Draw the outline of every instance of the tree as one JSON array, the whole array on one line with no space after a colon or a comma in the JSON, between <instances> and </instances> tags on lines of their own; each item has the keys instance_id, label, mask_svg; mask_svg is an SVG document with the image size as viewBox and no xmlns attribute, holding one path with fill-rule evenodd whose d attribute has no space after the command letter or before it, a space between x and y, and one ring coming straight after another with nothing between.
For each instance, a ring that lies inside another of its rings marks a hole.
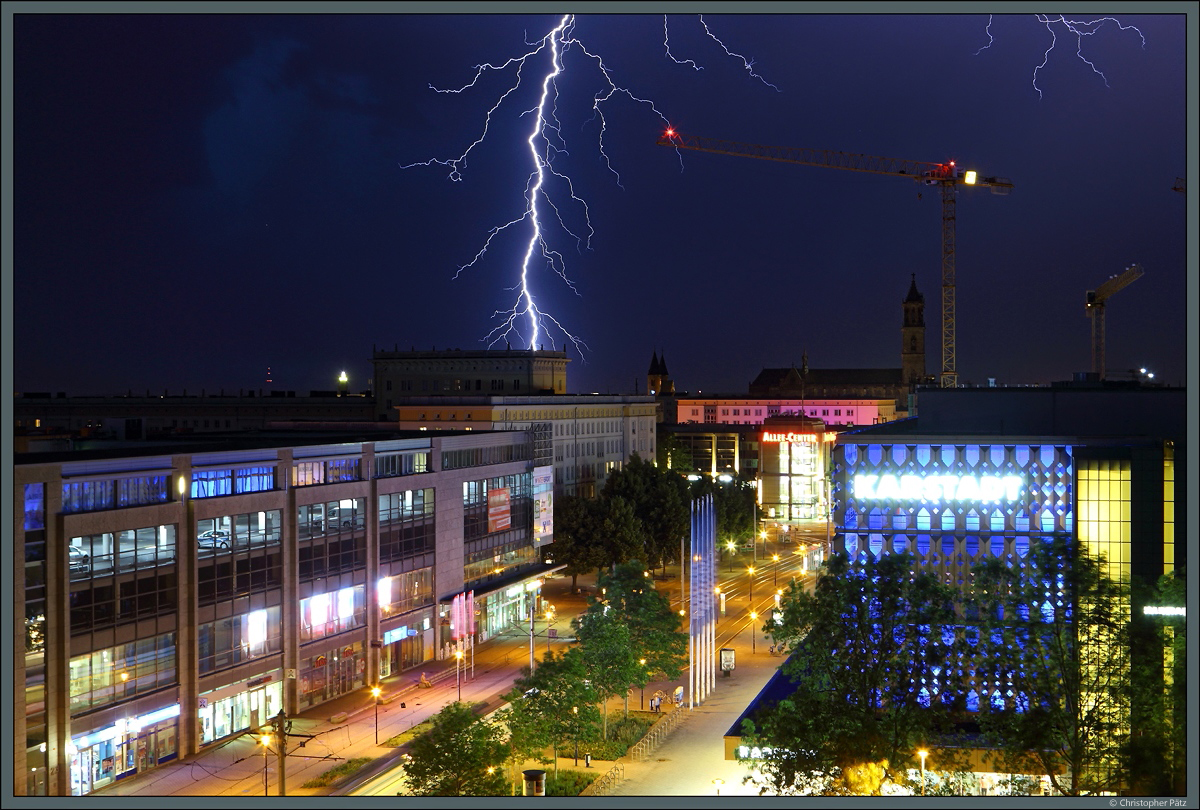
<instances>
[{"instance_id":1,"label":"tree","mask_svg":"<svg viewBox=\"0 0 1200 810\"><path fill-rule=\"evenodd\" d=\"M682 618L671 608L669 599L656 589L638 561L616 567L611 574L602 575L597 583L603 588L603 600L594 602L589 608L588 613L607 610L623 620L629 631L629 641L632 657L638 661L638 675L630 686L644 687L652 673L662 672L667 679L675 679L680 675L686 662L688 636L681 628Z\"/></svg>"},{"instance_id":2,"label":"tree","mask_svg":"<svg viewBox=\"0 0 1200 810\"><path fill-rule=\"evenodd\" d=\"M629 628L617 611L610 609L601 602L594 602L587 612L572 622L580 645L581 657L596 697L602 708L602 738L607 741L607 700L626 692L631 684L635 683L641 674L642 667L631 645Z\"/></svg>"},{"instance_id":3,"label":"tree","mask_svg":"<svg viewBox=\"0 0 1200 810\"><path fill-rule=\"evenodd\" d=\"M646 577L639 562L633 561L600 578L599 584L605 589L605 601L624 621L630 632L630 643L636 657L646 659L645 669L648 673L661 672L667 680L679 677L687 660L687 648L688 634L681 629L682 618L671 606L668 598L654 587L653 582ZM598 609L595 604L589 610Z\"/></svg>"},{"instance_id":4,"label":"tree","mask_svg":"<svg viewBox=\"0 0 1200 810\"><path fill-rule=\"evenodd\" d=\"M510 731L510 749L514 760L537 759L544 762L543 753L548 747L553 749L556 769L559 748L570 744L581 736L590 737L599 722L599 712L595 707L596 697L589 682L588 673L579 647L571 647L565 654L557 656L549 652L532 673L527 670L505 697L510 705L498 715Z\"/></svg>"},{"instance_id":5,"label":"tree","mask_svg":"<svg viewBox=\"0 0 1200 810\"><path fill-rule=\"evenodd\" d=\"M638 520L632 503L619 494L601 498L593 503L595 518L595 533L596 541L606 552L602 566L627 562L636 557L642 546L644 534L642 523Z\"/></svg>"},{"instance_id":6,"label":"tree","mask_svg":"<svg viewBox=\"0 0 1200 810\"><path fill-rule=\"evenodd\" d=\"M684 444L672 433L660 433L656 448L656 461L659 468L672 470L679 473L687 473L695 470L695 464L691 448Z\"/></svg>"},{"instance_id":7,"label":"tree","mask_svg":"<svg viewBox=\"0 0 1200 810\"><path fill-rule=\"evenodd\" d=\"M616 561L623 562L636 557L643 560L651 567L656 567L676 558L680 540L688 534L690 519L686 480L676 472L659 468L649 461L644 461L635 453L624 467L610 475L602 492L602 499L610 499L618 496L629 502L642 527L642 538L638 550L632 555Z\"/></svg>"},{"instance_id":8,"label":"tree","mask_svg":"<svg viewBox=\"0 0 1200 810\"><path fill-rule=\"evenodd\" d=\"M503 765L509 753L502 729L478 717L468 705L457 702L447 706L432 718L433 727L412 741L405 770L413 794L420 796L495 796L508 795L508 781L503 772Z\"/></svg>"},{"instance_id":9,"label":"tree","mask_svg":"<svg viewBox=\"0 0 1200 810\"><path fill-rule=\"evenodd\" d=\"M603 530L599 518L600 508L596 500L575 496L563 496L556 501L555 508L554 544L544 547L543 553L552 554L555 560L566 565L565 572L572 576L572 590L576 589L578 575L595 570L609 563L609 554L605 546Z\"/></svg>"},{"instance_id":10,"label":"tree","mask_svg":"<svg viewBox=\"0 0 1200 810\"><path fill-rule=\"evenodd\" d=\"M920 767L916 752L936 738L949 733L956 695L953 685L937 679L949 648L942 629L957 625L951 591L927 573L913 573L911 556L897 553L853 563L843 552L831 555L809 595L800 583L792 582L781 599L782 623L770 630L792 655L781 669L794 684L793 692L744 723L743 739L764 751L752 779L762 790L784 795L813 793L826 795L879 794L884 782L906 782L909 771Z\"/></svg>"},{"instance_id":11,"label":"tree","mask_svg":"<svg viewBox=\"0 0 1200 810\"><path fill-rule=\"evenodd\" d=\"M1009 773L1045 774L1058 792L1071 796L1094 795L1127 787L1130 779L1129 746L1133 683L1131 675L1131 593L1128 585L1107 576L1105 559L1091 557L1072 538L1054 537L1033 544L1019 567L993 557L974 567L973 596L968 603L968 641L975 649L978 703L981 725L990 743L997 748L996 761Z\"/></svg>"}]
</instances>

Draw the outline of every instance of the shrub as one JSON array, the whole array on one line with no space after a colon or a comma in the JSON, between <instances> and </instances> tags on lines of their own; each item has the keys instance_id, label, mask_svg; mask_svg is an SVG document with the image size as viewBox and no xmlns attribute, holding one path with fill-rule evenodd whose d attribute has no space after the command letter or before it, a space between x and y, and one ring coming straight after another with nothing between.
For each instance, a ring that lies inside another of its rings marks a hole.
<instances>
[{"instance_id":1,"label":"shrub","mask_svg":"<svg viewBox=\"0 0 1200 810\"><path fill-rule=\"evenodd\" d=\"M343 777L352 773L373 760L366 757L359 757L347 760L302 784L302 788L319 788L329 786Z\"/></svg>"},{"instance_id":2,"label":"shrub","mask_svg":"<svg viewBox=\"0 0 1200 810\"><path fill-rule=\"evenodd\" d=\"M548 771L546 777L545 791L547 796L579 796L584 789L599 777L599 772L587 772L571 770L560 770L556 779L553 771Z\"/></svg>"},{"instance_id":3,"label":"shrub","mask_svg":"<svg viewBox=\"0 0 1200 810\"><path fill-rule=\"evenodd\" d=\"M425 720L413 726L407 730L384 741L382 745L390 747L398 747L406 744L414 739L421 734L431 729L433 724L430 720Z\"/></svg>"}]
</instances>

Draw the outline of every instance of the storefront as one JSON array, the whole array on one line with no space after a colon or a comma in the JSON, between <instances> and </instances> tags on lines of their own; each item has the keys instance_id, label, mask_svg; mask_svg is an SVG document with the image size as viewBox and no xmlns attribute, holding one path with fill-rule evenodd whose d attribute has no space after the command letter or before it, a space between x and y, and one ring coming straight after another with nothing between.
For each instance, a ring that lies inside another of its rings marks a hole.
<instances>
[{"instance_id":1,"label":"storefront","mask_svg":"<svg viewBox=\"0 0 1200 810\"><path fill-rule=\"evenodd\" d=\"M350 692L365 685L366 657L362 642L354 642L330 649L326 652L301 659L299 693L299 699L301 707L310 707Z\"/></svg>"},{"instance_id":2,"label":"storefront","mask_svg":"<svg viewBox=\"0 0 1200 810\"><path fill-rule=\"evenodd\" d=\"M486 641L507 627L529 623L530 609L535 609L543 582L539 577L526 582L521 582L477 598L477 604L483 605L477 624L480 642Z\"/></svg>"},{"instance_id":3,"label":"storefront","mask_svg":"<svg viewBox=\"0 0 1200 810\"><path fill-rule=\"evenodd\" d=\"M282 670L276 669L267 673L199 695L198 712L201 734L201 746L233 734L263 726L282 709L283 686L282 681Z\"/></svg>"},{"instance_id":4,"label":"storefront","mask_svg":"<svg viewBox=\"0 0 1200 810\"><path fill-rule=\"evenodd\" d=\"M426 631L431 627L431 619L429 615L408 617L407 623L384 630L379 665L379 677L383 678L417 666L427 660L425 641Z\"/></svg>"},{"instance_id":5,"label":"storefront","mask_svg":"<svg viewBox=\"0 0 1200 810\"><path fill-rule=\"evenodd\" d=\"M119 720L110 726L73 737L69 746L71 795L86 795L115 781L151 769L159 764L176 758L178 754L178 719L180 708L178 703L134 718Z\"/></svg>"}]
</instances>

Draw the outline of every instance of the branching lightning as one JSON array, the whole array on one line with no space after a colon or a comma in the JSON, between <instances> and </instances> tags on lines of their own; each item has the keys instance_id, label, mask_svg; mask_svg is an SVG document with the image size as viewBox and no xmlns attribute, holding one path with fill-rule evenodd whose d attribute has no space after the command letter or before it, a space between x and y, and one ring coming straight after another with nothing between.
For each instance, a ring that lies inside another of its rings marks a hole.
<instances>
[{"instance_id":1,"label":"branching lightning","mask_svg":"<svg viewBox=\"0 0 1200 810\"><path fill-rule=\"evenodd\" d=\"M727 55L734 56L741 59L745 68L751 77L756 78L767 86L779 91L779 88L767 81L753 70L754 62L739 54L733 52L728 49L723 42L714 35L703 20L703 16L701 14L700 21L707 35L723 49Z\"/></svg>"},{"instance_id":2,"label":"branching lightning","mask_svg":"<svg viewBox=\"0 0 1200 810\"><path fill-rule=\"evenodd\" d=\"M1120 20L1112 17L1104 17L1091 20L1071 20L1062 15L1055 16L1040 14L1035 14L1036 19L1045 26L1051 35L1051 41L1044 54L1043 61L1033 69L1032 85L1042 99L1043 93L1038 84L1038 72L1048 64L1051 52L1056 48L1057 36L1054 26L1061 25L1070 34L1074 34L1077 42L1076 56L1091 68L1094 73L1101 77L1107 88L1109 85L1106 75L1091 61L1082 54L1083 37L1095 35L1106 22L1115 24L1121 31L1134 30L1142 40L1142 48L1146 47L1145 35L1136 26L1123 24ZM977 51L976 55L991 47L994 41L991 31L993 17L989 14L989 21L985 30L989 38L989 43Z\"/></svg>"},{"instance_id":3,"label":"branching lightning","mask_svg":"<svg viewBox=\"0 0 1200 810\"><path fill-rule=\"evenodd\" d=\"M622 178L612 165L605 147L607 126L603 105L619 95L646 106L668 127L670 123L651 100L640 97L618 84L602 56L588 49L575 33L576 15L567 14L540 40L525 43L530 49L499 64L485 63L476 66L473 79L457 89L429 88L439 93L461 94L476 87L487 73L512 72L511 83L487 110L481 132L457 158L438 158L407 164L400 168L439 165L449 168L448 179L458 183L472 151L487 139L493 120L502 105L521 87L526 70L536 72L538 63L544 67L536 104L519 114L532 120L525 143L530 167L523 193L525 205L519 216L491 228L478 252L455 272L454 279L478 265L502 234L524 225L530 229L516 284L506 289L516 295L510 308L495 311L492 317L499 322L483 339L489 348L502 341L521 343L535 349L552 326L583 353L588 347L581 338L568 331L559 320L538 305L533 292L532 272L540 266L555 273L576 295L580 294L568 274L564 256L550 244L545 227L552 218L563 233L574 239L578 250L590 249L594 234L587 202L577 194L572 179L554 167L556 157L567 152L558 110L560 77L567 71L565 56L573 50L583 55L585 63L593 65L602 79L601 90L592 96L592 120L599 123L598 152L620 188ZM740 58L751 76L778 90L754 71L752 62L728 49L700 19L705 31L730 56ZM581 213L582 226L574 230L565 222L561 205L571 205ZM671 54L664 16L664 49L674 63L701 69L693 60L678 60ZM562 190L553 197L551 188Z\"/></svg>"}]
</instances>

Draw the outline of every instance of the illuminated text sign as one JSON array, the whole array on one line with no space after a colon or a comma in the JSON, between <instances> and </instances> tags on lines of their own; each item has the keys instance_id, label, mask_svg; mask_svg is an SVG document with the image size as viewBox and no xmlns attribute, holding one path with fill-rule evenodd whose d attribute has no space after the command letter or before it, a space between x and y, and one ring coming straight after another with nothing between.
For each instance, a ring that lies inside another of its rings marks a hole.
<instances>
[{"instance_id":1,"label":"illuminated text sign","mask_svg":"<svg viewBox=\"0 0 1200 810\"><path fill-rule=\"evenodd\" d=\"M767 431L762 434L762 441L774 443L815 443L819 440L816 434L808 433L798 433L790 432L784 433Z\"/></svg>"},{"instance_id":2,"label":"illuminated text sign","mask_svg":"<svg viewBox=\"0 0 1200 810\"><path fill-rule=\"evenodd\" d=\"M1023 483L1021 476L919 475L856 475L853 480L854 496L863 499L894 500L926 500L933 501L950 500L992 502L1017 500L1021 494Z\"/></svg>"}]
</instances>

